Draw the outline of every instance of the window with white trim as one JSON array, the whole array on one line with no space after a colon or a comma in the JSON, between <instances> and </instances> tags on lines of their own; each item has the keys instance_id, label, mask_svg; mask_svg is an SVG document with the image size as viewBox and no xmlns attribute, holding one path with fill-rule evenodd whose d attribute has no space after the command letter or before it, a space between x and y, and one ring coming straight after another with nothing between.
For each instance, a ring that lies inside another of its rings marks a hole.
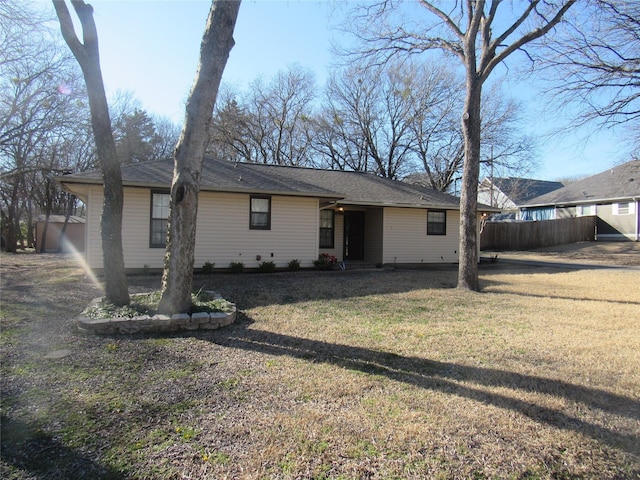
<instances>
[{"instance_id":1,"label":"window with white trim","mask_svg":"<svg viewBox=\"0 0 640 480\"><path fill-rule=\"evenodd\" d=\"M584 216L595 215L596 213L596 206L594 205L578 205L577 210L577 215L580 216Z\"/></svg>"},{"instance_id":2,"label":"window with white trim","mask_svg":"<svg viewBox=\"0 0 640 480\"><path fill-rule=\"evenodd\" d=\"M627 215L635 213L635 202L621 202L619 203L614 203L612 206L612 211L613 215Z\"/></svg>"}]
</instances>

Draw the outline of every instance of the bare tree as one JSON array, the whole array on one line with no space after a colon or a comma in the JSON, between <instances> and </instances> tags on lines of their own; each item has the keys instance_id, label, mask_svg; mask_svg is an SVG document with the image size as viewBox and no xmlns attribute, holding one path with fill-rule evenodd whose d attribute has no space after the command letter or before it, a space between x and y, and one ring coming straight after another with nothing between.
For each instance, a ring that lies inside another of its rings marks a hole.
<instances>
[{"instance_id":1,"label":"bare tree","mask_svg":"<svg viewBox=\"0 0 640 480\"><path fill-rule=\"evenodd\" d=\"M151 159L161 159L170 158L180 136L180 127L167 117L161 116L151 116L155 132L153 138Z\"/></svg>"},{"instance_id":2,"label":"bare tree","mask_svg":"<svg viewBox=\"0 0 640 480\"><path fill-rule=\"evenodd\" d=\"M460 78L449 68L435 62L429 62L420 69L418 79L411 93L411 102L413 106L413 121L410 127L415 140L411 149L417 157L417 161L421 166L420 173L414 173L409 176L409 181L441 191L446 191L460 175L463 163L463 148L462 133L460 128L459 115L463 100L463 84Z\"/></svg>"},{"instance_id":3,"label":"bare tree","mask_svg":"<svg viewBox=\"0 0 640 480\"><path fill-rule=\"evenodd\" d=\"M196 224L200 178L213 111L223 72L230 52L234 44L233 33L240 5L240 0L214 0L211 7L201 45L199 67L187 102L185 120L180 138L174 153L174 175L171 190L168 235L162 284L162 296L159 308L163 313L174 313L187 310L191 305L191 293L195 245Z\"/></svg>"},{"instance_id":4,"label":"bare tree","mask_svg":"<svg viewBox=\"0 0 640 480\"><path fill-rule=\"evenodd\" d=\"M533 0L523 3L477 0L465 0L442 3L441 9L435 1L420 0L419 5L427 16L423 22L416 21L416 13L404 22L398 19L398 4L391 0L362 7L352 20L351 28L362 43L356 54L383 62L399 55L421 54L433 50L439 50L458 59L465 71L465 101L461 117L464 142L464 165L462 178L458 289L479 291L477 229L477 194L481 157L481 105L483 86L497 66L532 42L543 37L560 22L567 11L575 4L576 0L552 2Z\"/></svg>"},{"instance_id":5,"label":"bare tree","mask_svg":"<svg viewBox=\"0 0 640 480\"><path fill-rule=\"evenodd\" d=\"M33 220L35 214L46 210L55 211L58 207L58 190L50 181L50 176L67 168L66 159L52 154L55 145L76 134L81 123L68 117L70 112L80 115L85 112L81 100L84 96L79 69L70 52L60 47L47 23L48 19L32 11L23 2L5 1L0 4L0 102L0 203L2 230L8 251L14 251L19 247L34 247Z\"/></svg>"},{"instance_id":6,"label":"bare tree","mask_svg":"<svg viewBox=\"0 0 640 480\"><path fill-rule=\"evenodd\" d=\"M564 104L569 103L577 108L577 114L573 120L572 125L583 125L589 123L607 127L620 125L629 127L632 147L640 151L640 3L631 1L595 0L596 8L576 12L577 21L573 22L565 35L549 37L545 43L549 48L536 58L536 63L553 69L551 78L555 83L553 100Z\"/></svg>"},{"instance_id":7,"label":"bare tree","mask_svg":"<svg viewBox=\"0 0 640 480\"><path fill-rule=\"evenodd\" d=\"M411 96L415 81L415 72L413 66L397 64L380 67L356 64L331 76L327 85L326 100L321 119L317 126L320 133L315 140L316 150L329 155L332 164L338 168L373 172L383 177L396 178L406 170L410 170L412 139L411 129L413 108Z\"/></svg>"},{"instance_id":8,"label":"bare tree","mask_svg":"<svg viewBox=\"0 0 640 480\"><path fill-rule=\"evenodd\" d=\"M317 167L335 170L368 171L368 158L366 141L354 128L354 122L346 121L338 106L333 103L327 103L320 112L313 120L313 139L311 143L311 147L315 154L316 159L314 163Z\"/></svg>"},{"instance_id":9,"label":"bare tree","mask_svg":"<svg viewBox=\"0 0 640 480\"><path fill-rule=\"evenodd\" d=\"M93 7L80 0L70 0L82 26L83 39L82 43L76 34L71 16L64 0L52 0L59 20L63 37L81 67L86 83L91 115L91 121L97 152L101 167L104 186L104 197L101 224L104 272L105 276L105 294L107 301L120 306L129 304L128 284L125 272L121 230L122 226L123 192L121 172L112 131L110 117L99 60L99 48L97 31L93 17Z\"/></svg>"},{"instance_id":10,"label":"bare tree","mask_svg":"<svg viewBox=\"0 0 640 480\"><path fill-rule=\"evenodd\" d=\"M237 162L250 162L258 159L258 145L253 140L257 135L249 130L252 123L251 116L243 105L239 93L224 84L219 93L210 132L210 142L207 148L207 153L217 157Z\"/></svg>"},{"instance_id":11,"label":"bare tree","mask_svg":"<svg viewBox=\"0 0 640 480\"><path fill-rule=\"evenodd\" d=\"M250 161L271 164L292 166L309 164L310 148L310 134L313 112L313 102L315 98L315 81L312 72L295 64L279 72L269 82L260 76L251 82L247 91L242 94L225 89L216 113L211 135L212 143L211 151L231 160Z\"/></svg>"},{"instance_id":12,"label":"bare tree","mask_svg":"<svg viewBox=\"0 0 640 480\"><path fill-rule=\"evenodd\" d=\"M25 56L36 56L40 53L49 49L45 42L38 39L34 42L37 36L33 33L42 32L43 24L47 19L40 15L29 6L27 2L16 0L5 0L0 3L0 67L16 61L22 62Z\"/></svg>"},{"instance_id":13,"label":"bare tree","mask_svg":"<svg viewBox=\"0 0 640 480\"><path fill-rule=\"evenodd\" d=\"M411 174L408 181L433 188L440 191L455 190L456 182L461 179L464 162L464 137L459 120L459 113L463 105L464 88L454 80L450 79L440 102L432 105L430 109L416 114L417 121L414 126L416 138L414 150L419 157L425 173ZM520 126L522 109L521 104L501 94L498 83L483 93L481 109L482 113L481 138L481 170L485 176L494 173L504 176L528 174L536 164L535 142L531 135L523 134ZM416 97L428 88L416 91ZM417 98L415 105L421 105Z\"/></svg>"},{"instance_id":14,"label":"bare tree","mask_svg":"<svg viewBox=\"0 0 640 480\"><path fill-rule=\"evenodd\" d=\"M384 65L364 66L352 66L336 73L329 79L326 89L326 98L321 113L314 120L313 147L320 157L316 164L325 168L370 171L382 176L403 176L410 182L446 192L461 175L464 157L464 140L458 115L464 104L464 83L459 75L443 63L432 61L422 64L406 61L401 64L392 62ZM516 102L501 95L498 83L482 98L482 126L483 162L492 162L493 168L499 166L508 171L525 171L531 162L532 141L520 133L518 122L521 110Z\"/></svg>"}]
</instances>

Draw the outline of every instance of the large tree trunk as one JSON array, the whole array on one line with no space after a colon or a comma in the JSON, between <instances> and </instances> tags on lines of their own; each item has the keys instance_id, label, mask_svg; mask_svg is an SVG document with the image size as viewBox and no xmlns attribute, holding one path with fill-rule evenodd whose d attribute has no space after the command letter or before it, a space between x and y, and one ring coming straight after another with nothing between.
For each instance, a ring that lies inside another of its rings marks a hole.
<instances>
[{"instance_id":1,"label":"large tree trunk","mask_svg":"<svg viewBox=\"0 0 640 480\"><path fill-rule=\"evenodd\" d=\"M80 0L70 0L82 24L83 42L78 39L68 10L64 0L52 0L60 23L63 37L80 65L84 76L88 94L91 116L91 121L98 157L100 161L104 186L104 194L101 227L105 284L105 294L107 301L119 306L129 304L128 284L125 272L121 230L122 226L123 191L120 164L118 160L111 127L111 123L100 65L97 31L93 17L93 7Z\"/></svg>"},{"instance_id":2,"label":"large tree trunk","mask_svg":"<svg viewBox=\"0 0 640 480\"><path fill-rule=\"evenodd\" d=\"M458 288L476 291L480 291L477 266L478 260L477 195L480 166L481 132L481 101L482 81L472 73L467 75L466 96L462 125L464 140L464 163L462 181L460 205L460 228Z\"/></svg>"},{"instance_id":3,"label":"large tree trunk","mask_svg":"<svg viewBox=\"0 0 640 480\"><path fill-rule=\"evenodd\" d=\"M192 277L193 273L199 186L202 167L208 136L209 125L222 76L230 51L234 44L233 33L240 5L240 0L215 0L211 6L201 46L199 66L186 107L185 123L174 153L174 174L170 197L170 211L168 223L168 236L162 284L162 296L159 310L164 313L175 313L189 310L191 303Z\"/></svg>"}]
</instances>

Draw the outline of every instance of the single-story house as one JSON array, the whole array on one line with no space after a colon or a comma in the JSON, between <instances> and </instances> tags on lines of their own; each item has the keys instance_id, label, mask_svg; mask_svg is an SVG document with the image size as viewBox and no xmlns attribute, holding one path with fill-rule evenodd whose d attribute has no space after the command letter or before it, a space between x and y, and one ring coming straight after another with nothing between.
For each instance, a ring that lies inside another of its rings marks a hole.
<instances>
[{"instance_id":1,"label":"single-story house","mask_svg":"<svg viewBox=\"0 0 640 480\"><path fill-rule=\"evenodd\" d=\"M62 252L66 253L75 252L83 252L85 247L85 218L78 216L69 216L68 218L64 215L49 215L48 222L45 214L36 215L36 250L41 252L44 241L44 251L49 252ZM61 234L64 229L64 235Z\"/></svg>"},{"instance_id":2,"label":"single-story house","mask_svg":"<svg viewBox=\"0 0 640 480\"><path fill-rule=\"evenodd\" d=\"M597 224L596 240L640 240L640 160L634 160L572 183L562 188L530 200L519 206L522 220L541 220L576 217L593 215L597 217Z\"/></svg>"},{"instance_id":3,"label":"single-story house","mask_svg":"<svg viewBox=\"0 0 640 480\"><path fill-rule=\"evenodd\" d=\"M492 178L486 177L480 183L478 189L478 202L488 205L500 208L503 213L518 213L518 206L532 199L558 189L564 187L563 183L555 181L548 181L514 177L496 177Z\"/></svg>"},{"instance_id":4,"label":"single-story house","mask_svg":"<svg viewBox=\"0 0 640 480\"><path fill-rule=\"evenodd\" d=\"M195 267L199 268L208 262L219 268L228 268L231 262L242 262L246 268L257 268L262 261L273 261L278 268L285 268L292 259L298 260L302 267L311 267L320 254L326 253L348 263L391 264L458 263L460 211L458 197L430 189L379 177L368 173L244 163L208 158L204 162L201 176L195 252ZM123 245L126 269L162 268L169 208L169 191L173 173L173 160L164 160L124 165L122 171L124 190ZM100 221L103 199L102 177L98 171L56 177L62 186L82 199L87 204L86 259L92 269L100 270L103 266L100 230ZM498 211L487 207L484 211Z\"/></svg>"}]
</instances>

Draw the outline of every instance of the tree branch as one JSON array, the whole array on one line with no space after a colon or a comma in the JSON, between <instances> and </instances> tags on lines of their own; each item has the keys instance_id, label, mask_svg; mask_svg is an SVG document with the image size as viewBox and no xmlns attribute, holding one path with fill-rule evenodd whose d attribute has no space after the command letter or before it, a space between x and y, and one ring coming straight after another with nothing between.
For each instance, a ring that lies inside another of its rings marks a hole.
<instances>
[{"instance_id":1,"label":"tree branch","mask_svg":"<svg viewBox=\"0 0 640 480\"><path fill-rule=\"evenodd\" d=\"M565 14L577 0L568 0L558 11L554 17L545 25L530 32L524 35L501 52L484 64L481 72L483 78L486 79L493 69L515 51L521 48L528 43L544 36L555 26L560 22ZM528 8L527 11L530 12L532 8ZM521 17L516 23L521 22ZM508 31L512 30L509 27Z\"/></svg>"}]
</instances>

